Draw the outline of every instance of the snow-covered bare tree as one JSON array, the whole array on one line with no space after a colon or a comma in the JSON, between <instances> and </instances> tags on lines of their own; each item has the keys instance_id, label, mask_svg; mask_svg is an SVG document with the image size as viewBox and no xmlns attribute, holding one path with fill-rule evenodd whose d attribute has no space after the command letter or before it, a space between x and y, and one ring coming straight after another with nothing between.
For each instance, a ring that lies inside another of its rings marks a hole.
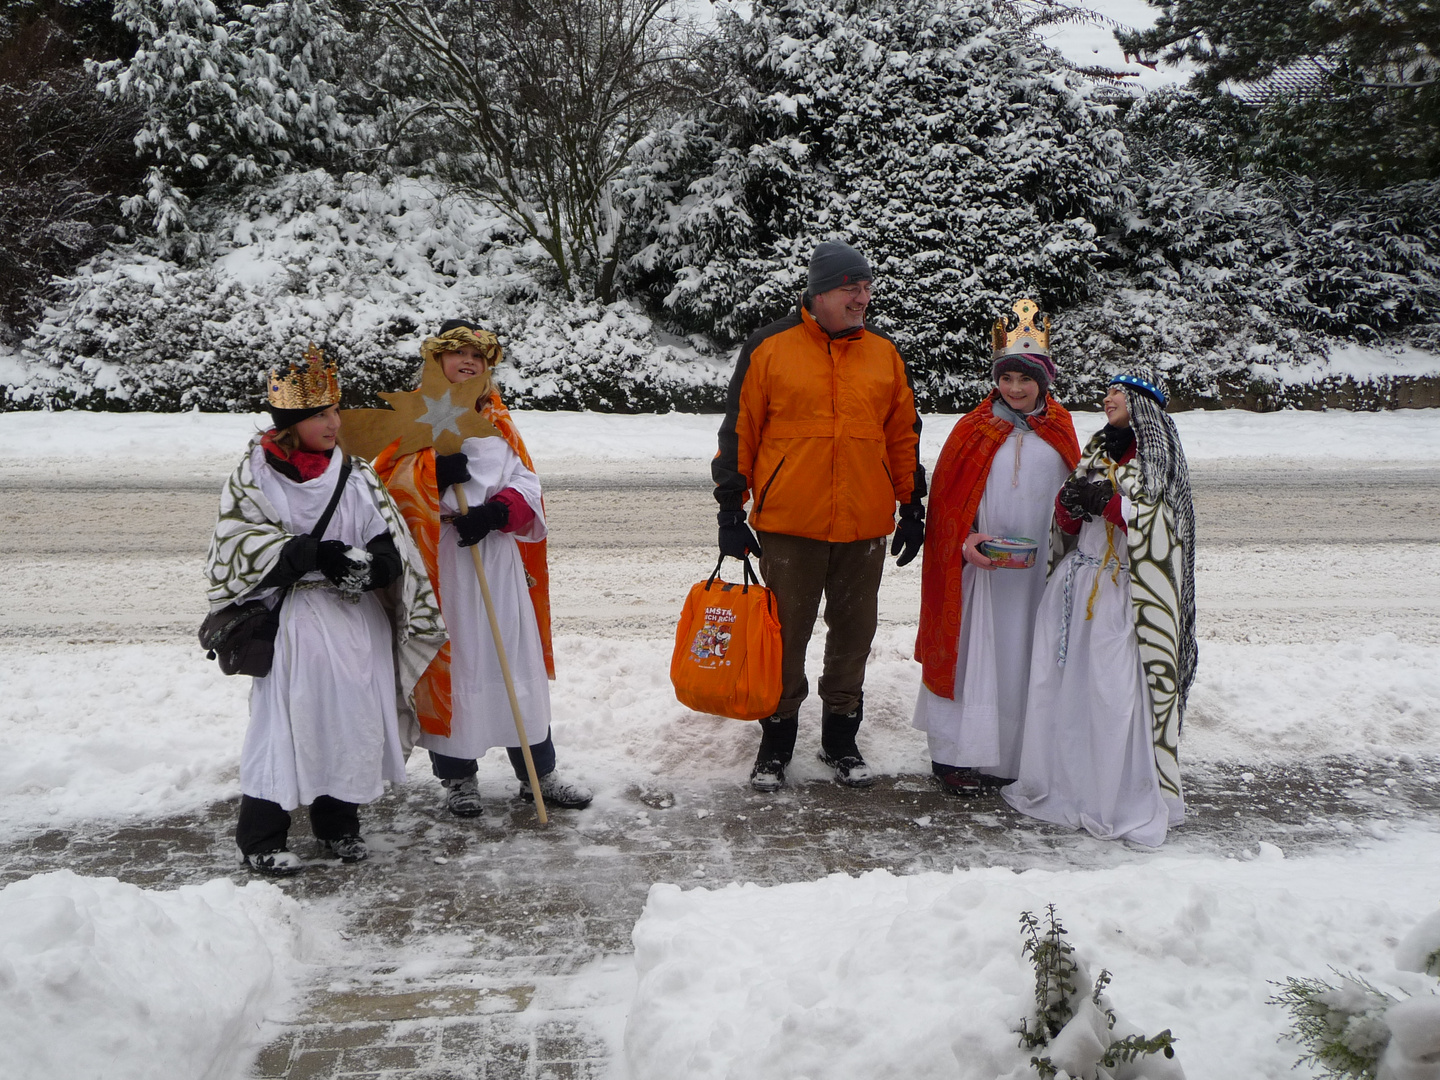
<instances>
[{"instance_id":1,"label":"snow-covered bare tree","mask_svg":"<svg viewBox=\"0 0 1440 1080\"><path fill-rule=\"evenodd\" d=\"M612 294L619 221L611 202L611 184L631 148L650 130L658 116L681 101L695 74L688 60L687 23L673 14L671 0L378 0L376 9L405 42L407 112L401 131L423 131L420 142L432 148L428 165L441 175L488 200L540 244L553 262L561 289L576 294L587 288L606 301Z\"/></svg>"},{"instance_id":2,"label":"snow-covered bare tree","mask_svg":"<svg viewBox=\"0 0 1440 1080\"><path fill-rule=\"evenodd\" d=\"M326 161L349 134L349 125L337 105L337 88L331 80L340 50L349 36L327 0L283 0L251 6L213 0L115 0L115 17L140 39L133 57L91 65L103 95L141 106L146 116L135 145L150 164L145 193L127 199L124 211L137 218L146 216L161 237L185 231L190 197L186 190L212 182L252 183L298 164ZM199 239L191 235L184 246L193 250Z\"/></svg>"},{"instance_id":3,"label":"snow-covered bare tree","mask_svg":"<svg viewBox=\"0 0 1440 1080\"><path fill-rule=\"evenodd\" d=\"M1036 297L1053 310L1083 296L1096 248L1096 222L1125 202L1125 148L1110 107L1094 100L1089 85L991 0L756 0L750 17L722 16L716 62L730 80L714 102L640 144L626 178L626 201L637 227L629 280L683 326L735 341L797 303L810 250L823 238L844 238L863 250L877 270L875 321L894 336L921 381L916 393L931 403L968 395L988 370L985 329L1021 295Z\"/></svg>"}]
</instances>

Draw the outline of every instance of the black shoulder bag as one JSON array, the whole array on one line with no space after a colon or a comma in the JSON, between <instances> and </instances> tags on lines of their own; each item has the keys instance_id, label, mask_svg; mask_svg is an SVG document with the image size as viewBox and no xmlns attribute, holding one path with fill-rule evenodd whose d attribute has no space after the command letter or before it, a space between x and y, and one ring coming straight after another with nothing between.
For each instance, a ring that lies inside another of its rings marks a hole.
<instances>
[{"instance_id":1,"label":"black shoulder bag","mask_svg":"<svg viewBox=\"0 0 1440 1080\"><path fill-rule=\"evenodd\" d=\"M216 659L224 675L268 676L273 663L274 645L278 630L280 609L289 590L288 586L280 592L273 607L262 600L232 603L206 616L198 632L200 646L207 651L207 659ZM351 469L350 459L347 455L342 462L338 481L327 506L309 535L322 539L345 488Z\"/></svg>"}]
</instances>

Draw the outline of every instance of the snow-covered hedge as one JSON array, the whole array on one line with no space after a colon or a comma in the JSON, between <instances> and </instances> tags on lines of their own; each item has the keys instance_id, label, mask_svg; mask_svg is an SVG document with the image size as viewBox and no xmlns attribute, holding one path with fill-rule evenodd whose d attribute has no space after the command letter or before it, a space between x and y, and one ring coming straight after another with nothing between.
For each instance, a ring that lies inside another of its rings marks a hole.
<instances>
[{"instance_id":1,"label":"snow-covered hedge","mask_svg":"<svg viewBox=\"0 0 1440 1080\"><path fill-rule=\"evenodd\" d=\"M540 284L543 255L517 238L497 215L426 183L404 178L385 183L357 174L337 178L317 169L252 189L243 200L202 208L214 249L188 264L169 261L140 244L113 248L63 283L63 300L49 308L30 342L24 371L6 378L5 404L12 409L69 405L100 409L249 411L260 407L266 371L294 360L312 339L340 362L347 404L375 404L373 393L410 385L418 366L418 343L446 317L468 316L494 329L507 349L506 363L498 373L512 405L631 412L715 406L728 374L728 358L715 355L702 340L664 339L648 316L629 302L603 305L559 300Z\"/></svg>"}]
</instances>

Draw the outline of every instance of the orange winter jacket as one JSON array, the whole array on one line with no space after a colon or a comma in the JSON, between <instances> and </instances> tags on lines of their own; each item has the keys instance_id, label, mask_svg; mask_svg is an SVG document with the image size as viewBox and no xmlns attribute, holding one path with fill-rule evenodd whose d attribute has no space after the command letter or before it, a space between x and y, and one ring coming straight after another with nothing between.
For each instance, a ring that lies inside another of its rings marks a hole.
<instances>
[{"instance_id":1,"label":"orange winter jacket","mask_svg":"<svg viewBox=\"0 0 1440 1080\"><path fill-rule=\"evenodd\" d=\"M750 523L756 530L845 543L891 533L897 503L919 502L926 489L918 452L920 423L906 366L889 337L863 327L832 338L803 306L796 313L756 332L742 347L732 379L712 470L721 511L740 509L751 500Z\"/></svg>"}]
</instances>

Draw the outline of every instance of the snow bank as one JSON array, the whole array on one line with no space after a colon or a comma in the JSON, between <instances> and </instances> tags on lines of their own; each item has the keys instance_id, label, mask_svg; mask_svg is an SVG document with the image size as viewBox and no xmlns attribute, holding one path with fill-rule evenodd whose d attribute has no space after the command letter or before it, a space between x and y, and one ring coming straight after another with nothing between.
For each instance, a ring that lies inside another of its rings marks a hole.
<instances>
[{"instance_id":1,"label":"snow bank","mask_svg":"<svg viewBox=\"0 0 1440 1080\"><path fill-rule=\"evenodd\" d=\"M248 717L249 679L224 678L197 646L149 645L72 645L54 652L31 647L10 647L0 652L0 746L0 821L67 822L135 816L161 817L238 795L238 757Z\"/></svg>"},{"instance_id":2,"label":"snow bank","mask_svg":"<svg viewBox=\"0 0 1440 1080\"><path fill-rule=\"evenodd\" d=\"M871 1080L880 1076L990 1080L1033 1076L1014 1030L1033 1010L1033 970L1020 953L1019 915L1054 903L1079 955L1093 973L1105 967L1115 976L1107 992L1118 1010L1148 1035L1169 1027L1177 1038L1177 1059L1191 1079L1289 1076L1300 1049L1281 1037L1289 1018L1265 1000L1275 991L1268 981L1356 968L1382 988L1428 995L1435 980L1377 963L1390 941L1434 906L1432 883L1415 869L1440 860L1440 834L1416 828L1363 848L1291 859L1268 843L1247 861L1183 855L1136 856L1107 869L1013 872L1005 867L898 878L884 871L767 888L735 884L713 891L655 884L633 933L638 984L624 1041L633 1080L690 1078Z\"/></svg>"},{"instance_id":3,"label":"snow bank","mask_svg":"<svg viewBox=\"0 0 1440 1080\"><path fill-rule=\"evenodd\" d=\"M1440 753L1440 648L1400 641L1394 634L1382 633L1344 642L1262 646L1202 641L1196 680L1190 697L1182 743L1182 759L1274 762L1328 756L1357 756Z\"/></svg>"},{"instance_id":4,"label":"snow bank","mask_svg":"<svg viewBox=\"0 0 1440 1080\"><path fill-rule=\"evenodd\" d=\"M292 962L302 943L297 904L272 885L255 882L239 888L227 879L156 893L108 878L85 878L65 870L19 881L0 890L0 1075L15 1080L153 1080L159 1078L206 1080L232 1077L255 1050L257 1029L267 1010L290 993Z\"/></svg>"},{"instance_id":5,"label":"snow bank","mask_svg":"<svg viewBox=\"0 0 1440 1080\"><path fill-rule=\"evenodd\" d=\"M1401 410L1380 413L1339 411L1258 413L1227 410L1180 412L1174 415L1190 462L1226 460L1392 462L1440 462L1440 410ZM155 467L157 450L179 448L192 468L203 462L233 463L253 432L269 424L265 414L167 413L107 413L61 411L0 413L0 466L45 462L106 460L115 466ZM683 413L622 415L588 412L547 412L516 410L516 421L543 473L547 462L579 460L597 462L709 461L715 454L720 415ZM959 416L951 414L925 415L921 455L932 464ZM1103 415L1095 411L1073 414L1082 443L1103 425ZM709 470L699 470L696 481L704 485Z\"/></svg>"}]
</instances>

